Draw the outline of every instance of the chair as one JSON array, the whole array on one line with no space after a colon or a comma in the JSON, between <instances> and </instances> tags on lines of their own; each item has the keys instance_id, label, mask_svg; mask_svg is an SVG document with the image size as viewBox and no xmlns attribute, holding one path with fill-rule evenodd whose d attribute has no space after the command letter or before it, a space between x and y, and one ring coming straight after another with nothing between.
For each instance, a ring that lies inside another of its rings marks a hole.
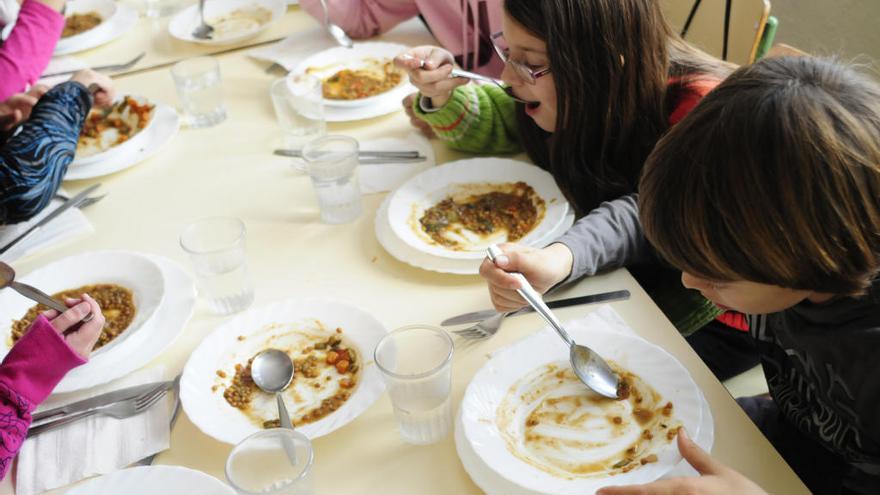
<instances>
[{"instance_id":1,"label":"chair","mask_svg":"<svg viewBox=\"0 0 880 495\"><path fill-rule=\"evenodd\" d=\"M661 0L661 5L668 22L689 42L710 54L737 64L746 64L755 60L769 18L770 6L769 0Z\"/></svg>"}]
</instances>

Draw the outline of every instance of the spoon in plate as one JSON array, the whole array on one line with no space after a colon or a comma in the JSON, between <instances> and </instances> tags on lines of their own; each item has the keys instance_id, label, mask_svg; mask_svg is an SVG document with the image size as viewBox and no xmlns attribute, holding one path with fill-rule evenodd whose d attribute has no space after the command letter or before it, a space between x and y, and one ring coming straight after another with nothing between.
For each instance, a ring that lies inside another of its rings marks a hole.
<instances>
[{"instance_id":1,"label":"spoon in plate","mask_svg":"<svg viewBox=\"0 0 880 495\"><path fill-rule=\"evenodd\" d=\"M66 311L70 308L62 302L35 288L27 284L15 281L15 271L11 266L3 262L0 262L0 289L8 287L16 291L22 295L34 301L42 304L61 313ZM93 314L90 313L80 321L87 322L93 318Z\"/></svg>"},{"instance_id":2,"label":"spoon in plate","mask_svg":"<svg viewBox=\"0 0 880 495\"><path fill-rule=\"evenodd\" d=\"M353 48L353 42L341 27L331 22L329 18L329 10L325 0L320 0L320 2L324 12L324 23L326 28L329 33L339 45L349 48Z\"/></svg>"},{"instance_id":3,"label":"spoon in plate","mask_svg":"<svg viewBox=\"0 0 880 495\"><path fill-rule=\"evenodd\" d=\"M619 399L618 393L620 381L619 377L599 355L587 347L576 343L567 332L540 296L521 273L515 272L508 272L518 280L521 288L516 290L559 335L570 347L570 363L575 374L586 386L598 394L613 399ZM493 244L488 247L488 257L494 264L503 253L497 245Z\"/></svg>"},{"instance_id":4,"label":"spoon in plate","mask_svg":"<svg viewBox=\"0 0 880 495\"><path fill-rule=\"evenodd\" d=\"M192 34L194 38L205 40L211 39L214 28L206 23L204 15L204 8L206 0L199 0L199 5L198 7L200 23L194 30Z\"/></svg>"},{"instance_id":5,"label":"spoon in plate","mask_svg":"<svg viewBox=\"0 0 880 495\"><path fill-rule=\"evenodd\" d=\"M251 363L251 375L254 382L262 391L275 395L279 413L280 427L293 430L294 428L283 400L282 393L290 384L294 375L294 366L288 354L280 350L274 349L266 349L255 356ZM284 447L291 462L297 465L295 447L286 437L283 441Z\"/></svg>"}]
</instances>

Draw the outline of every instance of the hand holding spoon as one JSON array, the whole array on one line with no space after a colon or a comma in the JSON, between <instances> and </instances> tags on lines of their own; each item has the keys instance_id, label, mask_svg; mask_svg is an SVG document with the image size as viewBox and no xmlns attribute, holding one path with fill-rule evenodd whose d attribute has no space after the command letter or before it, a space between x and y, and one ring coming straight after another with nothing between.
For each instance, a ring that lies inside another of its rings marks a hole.
<instances>
[{"instance_id":1,"label":"hand holding spoon","mask_svg":"<svg viewBox=\"0 0 880 495\"><path fill-rule=\"evenodd\" d=\"M22 295L34 301L42 304L61 313L63 313L69 309L64 303L55 299L43 292L29 285L15 281L15 271L11 266L3 262L0 262L0 289L9 287L18 292ZM89 313L81 322L88 322L93 318L93 314Z\"/></svg>"}]
</instances>

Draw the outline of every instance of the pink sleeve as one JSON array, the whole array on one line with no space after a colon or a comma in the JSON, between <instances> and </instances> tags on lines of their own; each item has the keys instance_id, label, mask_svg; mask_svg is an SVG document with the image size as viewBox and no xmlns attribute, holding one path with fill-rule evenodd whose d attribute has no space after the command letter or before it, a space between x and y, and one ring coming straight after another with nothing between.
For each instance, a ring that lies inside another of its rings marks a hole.
<instances>
[{"instance_id":1,"label":"pink sleeve","mask_svg":"<svg viewBox=\"0 0 880 495\"><path fill-rule=\"evenodd\" d=\"M0 101L25 90L27 85L35 83L47 66L62 32L65 18L57 11L35 0L24 0L16 24L7 40L0 47Z\"/></svg>"},{"instance_id":2,"label":"pink sleeve","mask_svg":"<svg viewBox=\"0 0 880 495\"><path fill-rule=\"evenodd\" d=\"M68 371L75 367L85 363L85 360L70 348L45 317L39 316L30 329L13 347L0 365L0 480L4 477L27 436L27 431L31 421L31 412L47 397Z\"/></svg>"},{"instance_id":3,"label":"pink sleeve","mask_svg":"<svg viewBox=\"0 0 880 495\"><path fill-rule=\"evenodd\" d=\"M331 23L338 24L351 38L367 38L386 32L400 23L418 15L419 9L415 0L327 0ZM300 0L300 7L323 24L324 14L319 0Z\"/></svg>"}]
</instances>

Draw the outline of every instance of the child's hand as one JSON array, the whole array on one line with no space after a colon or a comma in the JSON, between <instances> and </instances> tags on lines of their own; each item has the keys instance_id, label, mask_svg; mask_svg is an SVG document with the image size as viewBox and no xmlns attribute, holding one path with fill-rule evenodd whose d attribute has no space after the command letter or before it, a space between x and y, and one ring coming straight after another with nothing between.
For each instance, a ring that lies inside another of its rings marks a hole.
<instances>
[{"instance_id":1,"label":"child's hand","mask_svg":"<svg viewBox=\"0 0 880 495\"><path fill-rule=\"evenodd\" d=\"M679 431L678 440L678 447L683 457L700 473L701 477L686 477L664 480L642 485L634 485L603 488L598 491L596 495L657 495L690 494L696 493L710 495L716 494L721 495L731 494L746 495L767 495L765 491L753 482L741 474L715 460L692 441L682 427Z\"/></svg>"},{"instance_id":2,"label":"child's hand","mask_svg":"<svg viewBox=\"0 0 880 495\"><path fill-rule=\"evenodd\" d=\"M80 83L89 88L94 84L97 89L94 94L94 103L98 106L107 106L111 104L115 97L115 90L112 80L107 76L89 69L84 69L77 72L72 76L71 81L75 81Z\"/></svg>"},{"instance_id":3,"label":"child's hand","mask_svg":"<svg viewBox=\"0 0 880 495\"><path fill-rule=\"evenodd\" d=\"M45 85L36 85L27 92L13 95L6 100L0 103L0 131L4 132L9 131L28 119L34 106L48 89Z\"/></svg>"},{"instance_id":4,"label":"child's hand","mask_svg":"<svg viewBox=\"0 0 880 495\"><path fill-rule=\"evenodd\" d=\"M454 66L454 56L448 51L439 47L429 46L421 46L412 49L394 58L395 65L407 70L411 83L418 88L422 95L431 98L432 105L436 108L442 107L448 100L454 88L468 83L468 79L460 78L449 78L450 74Z\"/></svg>"},{"instance_id":5,"label":"child's hand","mask_svg":"<svg viewBox=\"0 0 880 495\"><path fill-rule=\"evenodd\" d=\"M413 107L414 100L417 94L413 93L405 97L402 101L403 106L406 114L409 118L412 125L420 131L423 135L429 139L435 138L435 134L430 124L420 119L414 114Z\"/></svg>"},{"instance_id":6,"label":"child's hand","mask_svg":"<svg viewBox=\"0 0 880 495\"><path fill-rule=\"evenodd\" d=\"M47 311L44 314L51 324L62 336L70 347L83 358L88 358L98 339L104 326L105 319L97 302L85 293L80 300L66 300L65 303L71 308L60 314L54 310ZM94 316L89 322L82 323L82 319L86 317L90 312ZM64 333L77 325L81 325L66 335Z\"/></svg>"},{"instance_id":7,"label":"child's hand","mask_svg":"<svg viewBox=\"0 0 880 495\"><path fill-rule=\"evenodd\" d=\"M508 243L499 246L505 254L499 257L495 263L486 258L480 268L480 275L487 281L492 302L498 312L514 311L527 304L516 291L520 286L518 280L506 272L518 272L523 274L536 291L542 294L561 281L565 280L571 272L573 259L571 251L565 245L558 243L539 249Z\"/></svg>"}]
</instances>

